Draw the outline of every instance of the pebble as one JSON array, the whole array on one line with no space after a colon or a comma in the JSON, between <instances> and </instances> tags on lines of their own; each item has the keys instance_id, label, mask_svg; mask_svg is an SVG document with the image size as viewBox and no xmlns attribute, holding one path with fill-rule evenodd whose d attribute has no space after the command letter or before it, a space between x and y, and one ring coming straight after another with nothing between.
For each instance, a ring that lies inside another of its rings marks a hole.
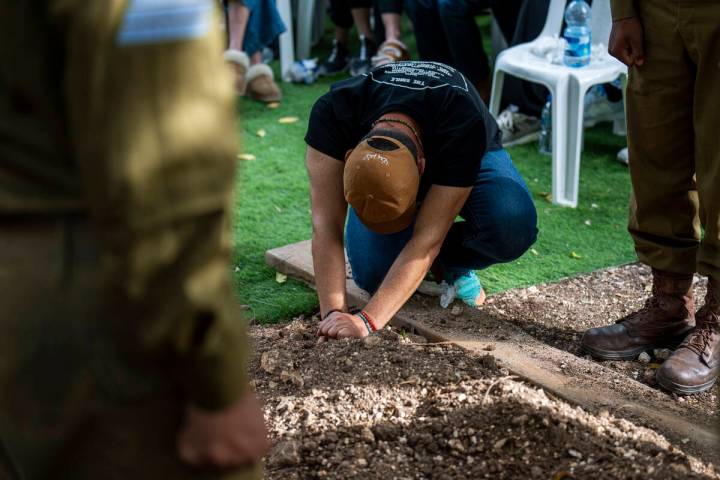
<instances>
[{"instance_id":1,"label":"pebble","mask_svg":"<svg viewBox=\"0 0 720 480\"><path fill-rule=\"evenodd\" d=\"M672 355L672 351L668 349L658 349L654 350L654 356L659 360L667 360Z\"/></svg>"},{"instance_id":2,"label":"pebble","mask_svg":"<svg viewBox=\"0 0 720 480\"><path fill-rule=\"evenodd\" d=\"M644 382L649 385L654 385L656 380L656 371L653 369L649 368L645 370L643 377L644 378Z\"/></svg>"},{"instance_id":3,"label":"pebble","mask_svg":"<svg viewBox=\"0 0 720 480\"><path fill-rule=\"evenodd\" d=\"M382 339L379 336L375 335L370 335L368 336L363 338L362 342L365 348L368 349L372 349L376 347L381 343L382 343Z\"/></svg>"},{"instance_id":4,"label":"pebble","mask_svg":"<svg viewBox=\"0 0 720 480\"><path fill-rule=\"evenodd\" d=\"M301 462L299 441L291 440L278 442L270 458L270 463L280 467L287 467L297 465Z\"/></svg>"},{"instance_id":5,"label":"pebble","mask_svg":"<svg viewBox=\"0 0 720 480\"><path fill-rule=\"evenodd\" d=\"M374 443L375 441L375 437L371 429L367 427L363 427L361 431L360 432L360 438L366 442L369 443Z\"/></svg>"},{"instance_id":6,"label":"pebble","mask_svg":"<svg viewBox=\"0 0 720 480\"><path fill-rule=\"evenodd\" d=\"M450 312L451 315L456 317L461 315L463 312L463 307L460 305L456 305L454 306L453 306Z\"/></svg>"},{"instance_id":7,"label":"pebble","mask_svg":"<svg viewBox=\"0 0 720 480\"><path fill-rule=\"evenodd\" d=\"M650 363L651 358L649 354L646 352L642 352L638 357L638 361L641 363L646 364Z\"/></svg>"},{"instance_id":8,"label":"pebble","mask_svg":"<svg viewBox=\"0 0 720 480\"><path fill-rule=\"evenodd\" d=\"M268 373L272 373L277 370L281 362L280 357L280 352L277 350L270 350L262 354L261 359L260 365L262 369Z\"/></svg>"}]
</instances>

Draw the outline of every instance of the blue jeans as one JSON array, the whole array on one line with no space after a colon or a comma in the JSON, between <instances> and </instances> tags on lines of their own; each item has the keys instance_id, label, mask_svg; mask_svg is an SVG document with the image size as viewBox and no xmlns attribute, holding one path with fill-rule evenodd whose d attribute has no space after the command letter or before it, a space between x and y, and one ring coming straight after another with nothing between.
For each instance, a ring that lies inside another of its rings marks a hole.
<instances>
[{"instance_id":1,"label":"blue jeans","mask_svg":"<svg viewBox=\"0 0 720 480\"><path fill-rule=\"evenodd\" d=\"M470 270L483 269L498 263L509 262L518 258L530 248L537 238L537 217L535 207L528 189L506 151L502 149L485 153L471 194L460 212L462 220L453 224L444 241L438 258L447 276L456 277ZM346 228L346 249L355 282L363 289L372 293L376 291L395 260L412 236L414 224L399 233L386 235L373 232L363 225L352 208L350 208Z\"/></svg>"},{"instance_id":2,"label":"blue jeans","mask_svg":"<svg viewBox=\"0 0 720 480\"><path fill-rule=\"evenodd\" d=\"M286 28L280 16L276 6L275 0L243 0L239 2L247 7L250 12L248 22L243 40L243 49L249 57L261 50L265 47L269 47L279 35L285 32ZM224 0L224 5L227 10L227 0Z\"/></svg>"}]
</instances>

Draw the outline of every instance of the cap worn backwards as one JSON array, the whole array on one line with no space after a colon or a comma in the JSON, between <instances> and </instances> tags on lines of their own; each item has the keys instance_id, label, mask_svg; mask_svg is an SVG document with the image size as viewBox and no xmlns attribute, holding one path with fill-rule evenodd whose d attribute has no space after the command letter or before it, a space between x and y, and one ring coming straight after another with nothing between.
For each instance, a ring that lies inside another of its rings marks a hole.
<instances>
[{"instance_id":1,"label":"cap worn backwards","mask_svg":"<svg viewBox=\"0 0 720 480\"><path fill-rule=\"evenodd\" d=\"M348 156L344 170L344 191L346 200L352 207L364 225L375 232L386 234L395 233L408 227L414 219L417 195L420 177L416 161L417 151L412 141L404 135L396 131L375 130L365 137Z\"/></svg>"}]
</instances>

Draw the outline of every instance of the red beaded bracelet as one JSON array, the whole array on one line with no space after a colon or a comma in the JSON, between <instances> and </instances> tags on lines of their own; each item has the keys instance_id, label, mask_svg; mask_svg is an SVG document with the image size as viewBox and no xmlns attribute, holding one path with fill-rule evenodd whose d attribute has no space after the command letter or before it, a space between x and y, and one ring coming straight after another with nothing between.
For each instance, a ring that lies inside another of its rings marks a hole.
<instances>
[{"instance_id":1,"label":"red beaded bracelet","mask_svg":"<svg viewBox=\"0 0 720 480\"><path fill-rule=\"evenodd\" d=\"M365 310L361 310L359 313L363 316L364 316L370 326L372 331L374 332L378 330L376 325L373 319Z\"/></svg>"}]
</instances>

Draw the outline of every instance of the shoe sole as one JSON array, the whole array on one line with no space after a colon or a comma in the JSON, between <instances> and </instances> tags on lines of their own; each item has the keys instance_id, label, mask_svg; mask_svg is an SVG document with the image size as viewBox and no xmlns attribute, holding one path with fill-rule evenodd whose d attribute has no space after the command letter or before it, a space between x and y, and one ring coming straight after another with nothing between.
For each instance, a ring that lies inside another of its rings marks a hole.
<instances>
[{"instance_id":1,"label":"shoe sole","mask_svg":"<svg viewBox=\"0 0 720 480\"><path fill-rule=\"evenodd\" d=\"M658 383L664 390L681 395L689 395L701 393L710 389L715 385L717 378L703 384L694 386L690 386L679 384L665 378L660 373L656 377Z\"/></svg>"},{"instance_id":2,"label":"shoe sole","mask_svg":"<svg viewBox=\"0 0 720 480\"><path fill-rule=\"evenodd\" d=\"M581 343L581 351L589 354L594 358L602 360L635 360L641 353L654 350L655 349L667 349L674 350L679 346L683 339L679 337L679 339L664 344L660 344L638 347L630 350L614 351L599 349Z\"/></svg>"},{"instance_id":3,"label":"shoe sole","mask_svg":"<svg viewBox=\"0 0 720 480\"><path fill-rule=\"evenodd\" d=\"M540 133L539 131L536 131L515 139L506 143L503 143L503 148L507 148L519 145L530 143L539 139Z\"/></svg>"},{"instance_id":4,"label":"shoe sole","mask_svg":"<svg viewBox=\"0 0 720 480\"><path fill-rule=\"evenodd\" d=\"M616 351L612 351L597 349L593 347L582 344L581 349L582 351L589 354L594 358L602 360L634 360L643 352L657 348L664 348L651 346L649 347L638 347L632 350Z\"/></svg>"}]
</instances>

